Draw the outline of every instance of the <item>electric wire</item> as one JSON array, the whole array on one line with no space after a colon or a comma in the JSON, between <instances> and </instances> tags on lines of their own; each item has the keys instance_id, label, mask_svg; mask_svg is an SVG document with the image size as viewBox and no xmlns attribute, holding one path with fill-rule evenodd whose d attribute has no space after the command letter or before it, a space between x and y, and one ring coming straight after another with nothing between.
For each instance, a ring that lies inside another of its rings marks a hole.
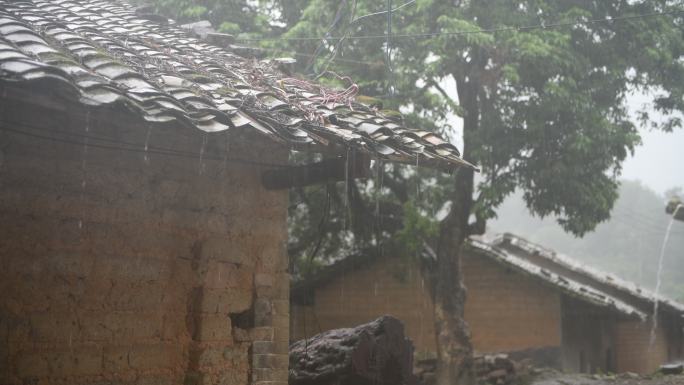
<instances>
[{"instance_id":1,"label":"electric wire","mask_svg":"<svg viewBox=\"0 0 684 385\"><path fill-rule=\"evenodd\" d=\"M290 54L296 56L307 57L312 58L317 55L295 51L291 51L287 49L264 48L260 47L250 47L250 49L277 53ZM356 60L343 58L335 56L335 57L329 60L333 61L354 64L366 65L371 66L385 66L381 61L375 62Z\"/></svg>"},{"instance_id":2,"label":"electric wire","mask_svg":"<svg viewBox=\"0 0 684 385\"><path fill-rule=\"evenodd\" d=\"M454 31L401 34L397 34L393 35L393 39L430 39L445 36L454 36L485 33L514 32L525 32L538 29L548 29L570 27L626 21L654 17L679 15L684 14L684 10L679 10L666 11L626 16L621 16L570 22L563 22L523 26L508 26L496 28ZM323 39L335 39L335 37L323 36L305 36L303 37L274 37L248 38L236 39L241 42L268 41L317 41ZM352 35L346 38L356 40L373 39L386 39L388 35Z\"/></svg>"},{"instance_id":3,"label":"electric wire","mask_svg":"<svg viewBox=\"0 0 684 385\"><path fill-rule=\"evenodd\" d=\"M97 137L75 133L69 133L59 130L49 130L19 122L13 122L4 120L0 130L38 139L47 140L60 143L97 148L106 150L134 152L144 154L152 154L181 157L193 159L200 159L199 154L171 149L150 146L146 149L142 146L114 139ZM211 156L203 155L201 159L237 163L259 167L286 168L291 168L296 166L248 160L250 159ZM29 129L41 131L53 131L71 136L83 138L83 141L61 138L49 135L42 135L38 133L7 127L8 123L14 125L23 127ZM112 144L93 143L88 139L92 139L110 143Z\"/></svg>"}]
</instances>

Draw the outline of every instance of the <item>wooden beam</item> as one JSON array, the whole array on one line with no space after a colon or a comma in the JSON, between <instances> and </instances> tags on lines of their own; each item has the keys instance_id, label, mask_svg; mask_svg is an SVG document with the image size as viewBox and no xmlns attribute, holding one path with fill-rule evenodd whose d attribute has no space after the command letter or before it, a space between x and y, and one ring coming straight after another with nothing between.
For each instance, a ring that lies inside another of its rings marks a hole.
<instances>
[{"instance_id":1,"label":"wooden beam","mask_svg":"<svg viewBox=\"0 0 684 385\"><path fill-rule=\"evenodd\" d=\"M366 178L370 176L370 158L367 154L363 154L352 152L347 163L347 158L341 157L327 159L311 164L266 171L262 174L262 183L267 190L277 190L334 182L343 181L347 179L351 180L361 178Z\"/></svg>"}]
</instances>

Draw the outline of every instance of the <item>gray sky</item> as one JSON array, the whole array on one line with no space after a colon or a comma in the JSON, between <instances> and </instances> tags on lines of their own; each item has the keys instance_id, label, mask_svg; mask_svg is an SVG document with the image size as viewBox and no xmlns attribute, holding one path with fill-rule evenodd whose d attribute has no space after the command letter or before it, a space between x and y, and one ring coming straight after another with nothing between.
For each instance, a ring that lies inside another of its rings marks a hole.
<instances>
[{"instance_id":1,"label":"gray sky","mask_svg":"<svg viewBox=\"0 0 684 385\"><path fill-rule=\"evenodd\" d=\"M678 129L671 133L665 133L660 131L640 130L642 141L642 145L636 148L633 156L627 159L623 165L623 179L638 179L655 191L661 194L673 187L684 187L684 129ZM643 94L637 94L630 97L628 103L633 113L650 99ZM653 114L653 119L660 119L660 116Z\"/></svg>"},{"instance_id":2,"label":"gray sky","mask_svg":"<svg viewBox=\"0 0 684 385\"><path fill-rule=\"evenodd\" d=\"M635 150L634 156L626 160L623 166L623 178L628 179L638 179L655 191L661 194L668 189L677 186L684 187L684 130L680 129L672 133L666 133L654 131L642 131L642 145Z\"/></svg>"},{"instance_id":3,"label":"gray sky","mask_svg":"<svg viewBox=\"0 0 684 385\"><path fill-rule=\"evenodd\" d=\"M641 129L642 144L635 149L634 155L629 157L623 164L622 179L639 180L656 192L660 194L673 187L684 187L684 129L679 129L671 133ZM449 120L456 130L450 139L460 150L463 145L462 136L462 120L452 115ZM643 94L634 94L629 97L628 103L632 114L648 101L649 97ZM450 78L442 81L442 86L453 99L457 100L454 80ZM657 114L652 114L652 118L658 119Z\"/></svg>"}]
</instances>

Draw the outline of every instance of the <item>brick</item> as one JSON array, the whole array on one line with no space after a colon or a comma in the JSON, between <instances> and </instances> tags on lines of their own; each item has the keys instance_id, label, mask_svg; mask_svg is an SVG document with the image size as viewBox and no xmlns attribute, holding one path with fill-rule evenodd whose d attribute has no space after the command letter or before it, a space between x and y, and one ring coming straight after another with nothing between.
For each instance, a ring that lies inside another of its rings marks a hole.
<instances>
[{"instance_id":1,"label":"brick","mask_svg":"<svg viewBox=\"0 0 684 385\"><path fill-rule=\"evenodd\" d=\"M277 315L289 316L290 312L290 302L287 300L282 300L278 299L272 301L273 305L273 312L276 316Z\"/></svg>"},{"instance_id":2,"label":"brick","mask_svg":"<svg viewBox=\"0 0 684 385\"><path fill-rule=\"evenodd\" d=\"M232 263L246 266L253 267L255 263L254 258L247 251L243 245L236 241L234 237L212 237L204 240L201 245L201 257L207 259L211 259L219 261Z\"/></svg>"},{"instance_id":3,"label":"brick","mask_svg":"<svg viewBox=\"0 0 684 385\"><path fill-rule=\"evenodd\" d=\"M230 287L235 287L235 285L229 285L230 280L235 274L235 272L238 268L238 264L222 262L211 260L209 260L202 272L202 282L204 287L215 289L224 289Z\"/></svg>"},{"instance_id":4,"label":"brick","mask_svg":"<svg viewBox=\"0 0 684 385\"><path fill-rule=\"evenodd\" d=\"M35 341L44 342L67 342L70 340L78 338L80 332L75 315L62 313L43 313L32 315L30 319L31 336Z\"/></svg>"},{"instance_id":5,"label":"brick","mask_svg":"<svg viewBox=\"0 0 684 385\"><path fill-rule=\"evenodd\" d=\"M94 347L74 347L73 349L57 351L52 351L47 354L50 368L50 374L56 376L65 376L69 375L73 376L90 375L94 375L100 372L102 368L102 352L100 348Z\"/></svg>"},{"instance_id":6,"label":"brick","mask_svg":"<svg viewBox=\"0 0 684 385\"><path fill-rule=\"evenodd\" d=\"M140 369L144 370L149 369L170 368L182 363L182 349L178 346L167 344L137 344L132 346L129 352L128 358L129 364L131 368Z\"/></svg>"},{"instance_id":7,"label":"brick","mask_svg":"<svg viewBox=\"0 0 684 385\"><path fill-rule=\"evenodd\" d=\"M274 328L274 335L273 340L276 341L288 341L290 340L289 327L289 323L286 324L288 325L283 325L282 327L278 327Z\"/></svg>"},{"instance_id":8,"label":"brick","mask_svg":"<svg viewBox=\"0 0 684 385\"><path fill-rule=\"evenodd\" d=\"M126 371L129 367L129 351L133 348L129 345L122 346L108 345L103 348L103 368L105 372L111 372L116 373Z\"/></svg>"},{"instance_id":9,"label":"brick","mask_svg":"<svg viewBox=\"0 0 684 385\"><path fill-rule=\"evenodd\" d=\"M197 311L204 313L218 313L222 314L239 313L249 309L252 305L253 295L252 291L248 290L229 289L225 290L203 289L199 299L200 303Z\"/></svg>"},{"instance_id":10,"label":"brick","mask_svg":"<svg viewBox=\"0 0 684 385\"><path fill-rule=\"evenodd\" d=\"M274 341L274 327L256 327L249 330L249 341Z\"/></svg>"},{"instance_id":11,"label":"brick","mask_svg":"<svg viewBox=\"0 0 684 385\"><path fill-rule=\"evenodd\" d=\"M232 336L231 321L229 317L221 314L206 314L204 315L197 316L197 330L196 328L194 339L198 341L232 341Z\"/></svg>"},{"instance_id":12,"label":"brick","mask_svg":"<svg viewBox=\"0 0 684 385\"><path fill-rule=\"evenodd\" d=\"M254 368L259 369L287 369L289 365L289 359L288 355L270 354L254 354L252 358L252 364Z\"/></svg>"},{"instance_id":13,"label":"brick","mask_svg":"<svg viewBox=\"0 0 684 385\"><path fill-rule=\"evenodd\" d=\"M273 286L275 282L275 275L273 274L263 273L260 273L256 274L254 279L255 285L260 286Z\"/></svg>"},{"instance_id":14,"label":"brick","mask_svg":"<svg viewBox=\"0 0 684 385\"><path fill-rule=\"evenodd\" d=\"M272 311L272 305L270 300L262 299L256 299L254 306L254 324L256 327L267 326L271 326L273 320Z\"/></svg>"},{"instance_id":15,"label":"brick","mask_svg":"<svg viewBox=\"0 0 684 385\"><path fill-rule=\"evenodd\" d=\"M246 367L241 370L231 370L225 371L219 374L216 379L214 383L218 385L243 385L249 383L249 377L247 368Z\"/></svg>"},{"instance_id":16,"label":"brick","mask_svg":"<svg viewBox=\"0 0 684 385\"><path fill-rule=\"evenodd\" d=\"M180 382L175 376L169 375L147 374L143 374L138 377L134 385L176 385Z\"/></svg>"},{"instance_id":17,"label":"brick","mask_svg":"<svg viewBox=\"0 0 684 385\"><path fill-rule=\"evenodd\" d=\"M255 382L254 385L285 385L289 383L286 381L258 381L260 382Z\"/></svg>"},{"instance_id":18,"label":"brick","mask_svg":"<svg viewBox=\"0 0 684 385\"><path fill-rule=\"evenodd\" d=\"M252 374L252 383L269 382L279 381L281 383L287 383L288 377L288 369L253 369Z\"/></svg>"},{"instance_id":19,"label":"brick","mask_svg":"<svg viewBox=\"0 0 684 385\"><path fill-rule=\"evenodd\" d=\"M109 313L89 312L79 317L79 323L81 327L81 336L84 340L95 341L113 341L111 342L158 338L162 334L162 318L160 314L150 313L145 314L137 313L107 312Z\"/></svg>"},{"instance_id":20,"label":"brick","mask_svg":"<svg viewBox=\"0 0 684 385\"><path fill-rule=\"evenodd\" d=\"M195 351L191 351L191 356L196 356L192 359L196 361L196 367L201 370L201 369L209 367L216 367L220 366L225 363L225 359L223 354L224 348L211 346L199 349Z\"/></svg>"},{"instance_id":21,"label":"brick","mask_svg":"<svg viewBox=\"0 0 684 385\"><path fill-rule=\"evenodd\" d=\"M51 373L47 358L44 352L28 351L23 351L18 354L15 363L18 377L24 379L29 378L44 377Z\"/></svg>"},{"instance_id":22,"label":"brick","mask_svg":"<svg viewBox=\"0 0 684 385\"><path fill-rule=\"evenodd\" d=\"M223 348L223 355L224 359L230 362L232 367L238 368L241 367L245 367L248 363L249 358L248 355L250 344L248 343L241 344L237 344Z\"/></svg>"}]
</instances>

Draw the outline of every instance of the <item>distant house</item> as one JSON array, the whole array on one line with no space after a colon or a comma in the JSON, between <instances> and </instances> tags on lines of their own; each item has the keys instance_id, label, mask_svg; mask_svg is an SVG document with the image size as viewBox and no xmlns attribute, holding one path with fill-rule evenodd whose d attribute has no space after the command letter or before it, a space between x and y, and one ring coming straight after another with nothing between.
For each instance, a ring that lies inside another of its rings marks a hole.
<instances>
[{"instance_id":1,"label":"distant house","mask_svg":"<svg viewBox=\"0 0 684 385\"><path fill-rule=\"evenodd\" d=\"M591 372L651 372L661 364L684 357L684 305L658 298L658 314L653 346L650 345L655 297L632 284L576 264L568 259L513 235L506 234L491 242L471 240L462 262L463 276L467 291L465 318L471 329L474 348L479 353L508 352L515 358L530 358L539 365L550 365L570 371ZM297 340L324 330L360 324L385 313L405 321L408 336L414 341L419 358L435 354L433 307L428 280L424 279L418 262L388 257L364 258L360 256L342 261L330 267L314 280L293 285L291 297L291 339Z\"/></svg>"},{"instance_id":2,"label":"distant house","mask_svg":"<svg viewBox=\"0 0 684 385\"><path fill-rule=\"evenodd\" d=\"M279 73L279 61L245 59L228 36L205 31L202 41L169 21L116 0L32 1L0 0L0 311L0 384L280 384L288 380L289 280L286 251L287 187L363 176L372 158L444 168L465 164L454 147L431 133L408 130L392 118L354 101L354 86L345 91L327 89ZM325 153L329 158L319 163L295 166L287 163L290 148Z\"/></svg>"}]
</instances>

